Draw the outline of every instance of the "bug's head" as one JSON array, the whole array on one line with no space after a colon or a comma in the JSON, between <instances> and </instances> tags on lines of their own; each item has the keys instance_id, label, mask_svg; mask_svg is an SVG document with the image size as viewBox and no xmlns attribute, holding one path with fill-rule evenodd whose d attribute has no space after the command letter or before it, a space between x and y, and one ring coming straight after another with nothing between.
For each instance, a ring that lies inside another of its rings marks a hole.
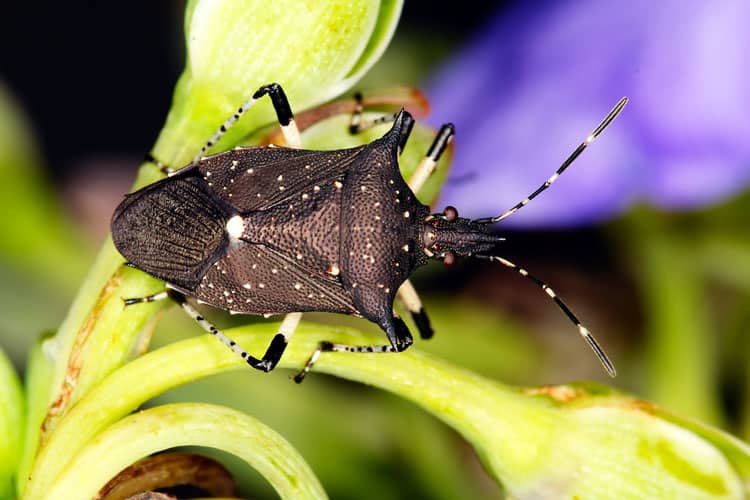
<instances>
[{"instance_id":1,"label":"bug's head","mask_svg":"<svg viewBox=\"0 0 750 500\"><path fill-rule=\"evenodd\" d=\"M503 239L493 232L490 225L479 221L459 217L456 209L451 206L447 206L443 213L435 213L426 217L422 226L422 241L424 253L430 257L443 260L446 265L452 265L457 256L468 256L486 253Z\"/></svg>"}]
</instances>

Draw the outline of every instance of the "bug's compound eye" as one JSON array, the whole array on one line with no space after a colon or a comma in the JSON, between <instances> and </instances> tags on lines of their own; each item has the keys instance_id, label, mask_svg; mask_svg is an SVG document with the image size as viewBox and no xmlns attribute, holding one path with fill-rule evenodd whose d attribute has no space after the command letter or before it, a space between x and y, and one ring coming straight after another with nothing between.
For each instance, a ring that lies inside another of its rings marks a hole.
<instances>
[{"instance_id":1,"label":"bug's compound eye","mask_svg":"<svg viewBox=\"0 0 750 500\"><path fill-rule=\"evenodd\" d=\"M450 267L454 265L456 260L456 258L455 254L451 252L448 252L444 254L443 258L443 262L446 267Z\"/></svg>"},{"instance_id":2,"label":"bug's compound eye","mask_svg":"<svg viewBox=\"0 0 750 500\"><path fill-rule=\"evenodd\" d=\"M443 217L444 215L445 220L450 221L456 220L458 217L458 212L456 208L450 205L445 207Z\"/></svg>"}]
</instances>

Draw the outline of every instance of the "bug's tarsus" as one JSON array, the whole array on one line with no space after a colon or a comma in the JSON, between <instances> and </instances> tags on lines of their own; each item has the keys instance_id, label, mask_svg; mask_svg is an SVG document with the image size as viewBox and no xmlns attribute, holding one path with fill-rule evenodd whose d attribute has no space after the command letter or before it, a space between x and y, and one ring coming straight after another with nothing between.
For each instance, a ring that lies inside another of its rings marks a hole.
<instances>
[{"instance_id":1,"label":"bug's tarsus","mask_svg":"<svg viewBox=\"0 0 750 500\"><path fill-rule=\"evenodd\" d=\"M144 161L146 162L155 164L161 171L163 173L168 176L173 174L176 170L162 162L156 158L149 152L145 154Z\"/></svg>"},{"instance_id":2,"label":"bug's tarsus","mask_svg":"<svg viewBox=\"0 0 750 500\"><path fill-rule=\"evenodd\" d=\"M150 295L142 297L130 298L123 298L124 305L128 306L140 303L146 303L153 302L161 300L168 298L168 291L162 291L157 293Z\"/></svg>"},{"instance_id":3,"label":"bug's tarsus","mask_svg":"<svg viewBox=\"0 0 750 500\"><path fill-rule=\"evenodd\" d=\"M363 102L363 96L359 91L353 95L356 103L354 111L353 111L348 129L350 134L355 135L370 129L378 125L395 121L398 117L398 113L379 116L368 120L363 120L363 113L364 109Z\"/></svg>"},{"instance_id":4,"label":"bug's tarsus","mask_svg":"<svg viewBox=\"0 0 750 500\"><path fill-rule=\"evenodd\" d=\"M322 352L335 352L358 353L372 354L387 353L395 353L402 352L412 345L413 341L411 335L407 335L398 344L370 345L355 345L335 343L327 341L320 342L316 350L312 354L301 371L292 378L297 383L301 383L317 361Z\"/></svg>"},{"instance_id":5,"label":"bug's tarsus","mask_svg":"<svg viewBox=\"0 0 750 500\"><path fill-rule=\"evenodd\" d=\"M520 275L535 283L538 287L548 295L563 312L567 317L577 328L581 336L588 344L594 352L609 375L612 377L616 377L616 371L613 364L594 337L586 327L582 325L580 321L577 317L546 283L530 273L525 269L504 258L498 256L476 255L477 258L484 259L497 262L515 271Z\"/></svg>"},{"instance_id":6,"label":"bug's tarsus","mask_svg":"<svg viewBox=\"0 0 750 500\"><path fill-rule=\"evenodd\" d=\"M581 154L606 128L619 114L627 103L628 97L623 97L618 102L599 124L589 136L588 135L565 160L552 176L548 178L545 182L523 200L496 217L477 219L476 222L483 223L496 223L510 216L526 205L537 196L548 188Z\"/></svg>"}]
</instances>

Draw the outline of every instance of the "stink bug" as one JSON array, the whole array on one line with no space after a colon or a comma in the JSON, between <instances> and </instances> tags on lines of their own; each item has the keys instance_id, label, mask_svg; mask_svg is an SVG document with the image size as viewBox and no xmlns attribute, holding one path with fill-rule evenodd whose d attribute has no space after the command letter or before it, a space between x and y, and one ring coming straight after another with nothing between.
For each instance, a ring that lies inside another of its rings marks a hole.
<instances>
[{"instance_id":1,"label":"stink bug","mask_svg":"<svg viewBox=\"0 0 750 500\"><path fill-rule=\"evenodd\" d=\"M591 334L546 284L490 251L501 239L491 226L518 210L547 188L615 118L627 102L624 97L543 185L515 206L497 217L474 220L459 217L453 206L435 214L414 195L434 167L454 133L452 124L443 125L409 184L400 175L398 159L414 124L412 116L403 110L392 118L392 127L383 137L363 146L333 151L302 150L299 133L283 89L274 83L260 88L213 136L189 165L168 173L168 177L127 196L113 214L112 229L114 244L130 265L166 282L167 291L146 297L125 300L127 305L170 297L179 303L197 322L258 370L271 371L277 364L304 311L325 311L361 316L379 325L388 338L388 345L358 346L322 342L295 380L301 381L322 351L359 352L399 352L412 345L412 337L404 322L394 313L393 302L398 297L412 315L422 338L432 337L432 329L417 294L408 279L412 272L432 258L451 264L457 256L473 256L501 263L538 284L578 328L611 376L615 374L613 366ZM250 355L208 322L186 300L186 296L236 314L287 314L262 359ZM207 157L202 156L255 101L266 95L270 97L288 147L257 147L239 148ZM350 130L354 133L376 122L362 123L360 103L353 114Z\"/></svg>"}]
</instances>

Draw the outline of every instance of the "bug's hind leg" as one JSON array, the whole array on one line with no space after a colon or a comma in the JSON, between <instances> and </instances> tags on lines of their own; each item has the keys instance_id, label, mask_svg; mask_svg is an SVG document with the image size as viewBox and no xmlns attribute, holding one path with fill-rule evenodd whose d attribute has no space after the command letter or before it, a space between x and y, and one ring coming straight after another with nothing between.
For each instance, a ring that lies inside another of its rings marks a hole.
<instances>
[{"instance_id":1,"label":"bug's hind leg","mask_svg":"<svg viewBox=\"0 0 750 500\"><path fill-rule=\"evenodd\" d=\"M392 319L392 326L393 332L388 332L389 338L395 335L395 342L390 344L376 345L354 345L337 343L326 341L320 342L317 348L312 354L301 371L293 378L296 383L301 383L317 361L322 352L372 353L391 353L402 352L412 345L413 339L405 323L399 318L395 316Z\"/></svg>"},{"instance_id":2,"label":"bug's hind leg","mask_svg":"<svg viewBox=\"0 0 750 500\"><path fill-rule=\"evenodd\" d=\"M220 341L252 367L265 372L271 371L277 364L287 346L289 340L293 334L301 317L301 313L291 313L286 316L280 327L279 332L275 335L265 353L261 359L256 358L245 351L233 340L227 336L207 320L187 302L185 296L172 290L168 290L169 296L174 300L205 330L213 335Z\"/></svg>"},{"instance_id":3,"label":"bug's hind leg","mask_svg":"<svg viewBox=\"0 0 750 500\"><path fill-rule=\"evenodd\" d=\"M184 295L172 289L169 289L152 295L138 298L128 298L124 300L126 306L142 303L147 303L170 298L180 305L186 312L193 319L205 330L213 335L220 341L254 368L266 372L273 370L280 359L302 316L302 313L291 313L286 315L277 333L272 340L262 358L258 359L248 353L206 319L188 303Z\"/></svg>"}]
</instances>

